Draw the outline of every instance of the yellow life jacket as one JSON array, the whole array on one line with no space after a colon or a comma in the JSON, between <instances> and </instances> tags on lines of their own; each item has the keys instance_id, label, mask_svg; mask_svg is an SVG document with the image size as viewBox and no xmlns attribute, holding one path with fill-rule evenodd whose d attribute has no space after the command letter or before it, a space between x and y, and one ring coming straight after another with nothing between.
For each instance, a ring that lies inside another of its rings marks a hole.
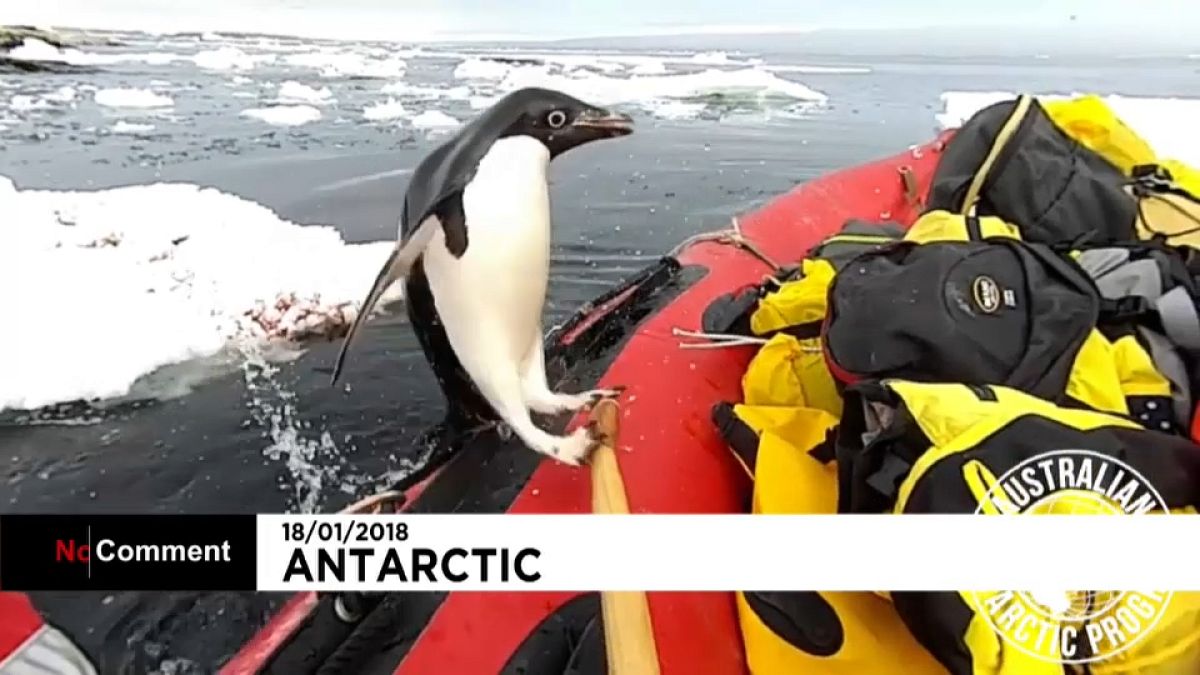
<instances>
[{"instance_id":1,"label":"yellow life jacket","mask_svg":"<svg viewBox=\"0 0 1200 675\"><path fill-rule=\"evenodd\" d=\"M743 377L744 404L757 406L785 406L817 408L836 416L841 414L841 399L834 381L828 370L821 347L820 328L825 316L828 288L835 274L834 266L826 260L808 259L802 261L799 279L784 283L778 290L763 297L750 317L750 327L755 335L773 335L759 350L750 363Z\"/></svg>"},{"instance_id":2,"label":"yellow life jacket","mask_svg":"<svg viewBox=\"0 0 1200 675\"><path fill-rule=\"evenodd\" d=\"M1102 156L1116 166L1127 176L1132 176L1137 166L1158 165L1168 170L1177 186L1195 196L1200 196L1200 171L1178 160L1166 158L1156 153L1152 147L1117 115L1098 95L1084 95L1073 99L1047 100L1042 102L1047 113L1057 126L1077 142Z\"/></svg>"},{"instance_id":3,"label":"yellow life jacket","mask_svg":"<svg viewBox=\"0 0 1200 675\"><path fill-rule=\"evenodd\" d=\"M835 454L843 490L839 495L839 512L946 513L1106 513L1159 511L1149 492L1116 470L1104 471L1103 464L1117 459L1135 468L1163 497L1170 512L1194 514L1200 502L1200 448L1185 438L1144 429L1130 420L1094 411L1064 408L1009 388L888 380L849 387ZM891 593L899 615L929 650L956 675L1062 673L1053 659L1080 655L1060 651L1061 642L1047 641L1039 630L1001 634L988 619L1014 610L1013 617L1035 617L1035 603L1019 593ZM1126 648L1089 665L1092 673L1158 675L1200 671L1200 593L1176 592L1168 599L1157 623ZM1059 486L1039 480L1022 487L1007 478L1023 464L1055 451L1070 459L1071 467L1072 485ZM1117 617L1124 603L1140 599L1131 595L1104 608L1093 619L1069 621L1080 636L1086 634L1087 624ZM1107 596L1102 592L1091 596L1093 607ZM1049 623L1049 630L1059 630L1066 620ZM1075 594L1071 602L1085 601L1090 596ZM1066 499L1046 502L1051 493Z\"/></svg>"},{"instance_id":4,"label":"yellow life jacket","mask_svg":"<svg viewBox=\"0 0 1200 675\"><path fill-rule=\"evenodd\" d=\"M1140 204L1136 224L1138 237L1151 240L1156 234L1163 235L1170 244L1200 247L1200 171L1178 160L1162 158L1098 96L1088 95L1072 99L1045 101L1044 106L1048 115L1067 135L1114 164L1127 176L1132 178L1141 174L1153 174L1156 167L1165 187L1176 189L1138 190L1136 184L1129 187Z\"/></svg>"},{"instance_id":5,"label":"yellow life jacket","mask_svg":"<svg viewBox=\"0 0 1200 675\"><path fill-rule=\"evenodd\" d=\"M842 231L827 238L817 245L801 263L795 277L780 284L765 286L750 315L748 327L753 336L770 336L748 366L742 381L745 404L755 406L779 406L817 408L838 417L841 412L841 400L836 383L830 374L822 351L820 333L826 314L826 296L839 266L851 260L857 254L900 239L904 230L892 224L872 224L851 220Z\"/></svg>"},{"instance_id":6,"label":"yellow life jacket","mask_svg":"<svg viewBox=\"0 0 1200 675\"><path fill-rule=\"evenodd\" d=\"M739 619L750 672L756 675L857 675L903 671L915 675L943 675L947 672L911 635L888 600L871 592L756 592L736 593ZM760 514L835 514L837 502L837 471L810 454L820 447L828 447L838 420L826 411L799 407L777 407L725 404L714 410L714 418L731 444L732 450L754 480L752 512Z\"/></svg>"}]
</instances>

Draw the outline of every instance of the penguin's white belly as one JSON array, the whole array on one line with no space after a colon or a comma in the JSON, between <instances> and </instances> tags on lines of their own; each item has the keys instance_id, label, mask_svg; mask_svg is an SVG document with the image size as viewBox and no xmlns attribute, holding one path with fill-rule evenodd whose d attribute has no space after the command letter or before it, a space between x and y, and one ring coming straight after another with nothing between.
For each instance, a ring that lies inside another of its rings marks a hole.
<instances>
[{"instance_id":1,"label":"penguin's white belly","mask_svg":"<svg viewBox=\"0 0 1200 675\"><path fill-rule=\"evenodd\" d=\"M461 258L456 258L446 249L444 233L439 229L425 252L425 267L435 305L456 355L470 374L481 369L519 367L535 340L540 344L540 330L549 274L551 229L547 180L548 151L534 139L518 137L499 140L480 164L475 176L463 193L463 209L466 218L467 248Z\"/></svg>"}]
</instances>

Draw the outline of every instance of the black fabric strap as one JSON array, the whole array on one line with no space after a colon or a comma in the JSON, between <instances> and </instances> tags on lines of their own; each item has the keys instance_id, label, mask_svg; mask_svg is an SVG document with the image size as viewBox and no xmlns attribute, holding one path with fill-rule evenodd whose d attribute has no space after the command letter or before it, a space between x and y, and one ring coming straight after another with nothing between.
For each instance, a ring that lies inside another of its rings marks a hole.
<instances>
[{"instance_id":1,"label":"black fabric strap","mask_svg":"<svg viewBox=\"0 0 1200 675\"><path fill-rule=\"evenodd\" d=\"M808 451L809 455L823 464L828 464L836 459L837 426L827 429L826 435L823 441Z\"/></svg>"},{"instance_id":2,"label":"black fabric strap","mask_svg":"<svg viewBox=\"0 0 1200 675\"><path fill-rule=\"evenodd\" d=\"M841 650L845 639L845 631L837 612L820 593L811 591L752 591L743 594L748 606L771 631L790 645L808 654L824 657L832 656Z\"/></svg>"},{"instance_id":3,"label":"black fabric strap","mask_svg":"<svg viewBox=\"0 0 1200 675\"><path fill-rule=\"evenodd\" d=\"M739 291L722 295L711 302L704 310L701 321L702 330L707 333L754 335L750 329L750 317L757 305L763 289L756 287L749 287Z\"/></svg>"},{"instance_id":4,"label":"black fabric strap","mask_svg":"<svg viewBox=\"0 0 1200 675\"><path fill-rule=\"evenodd\" d=\"M792 325L786 327L775 332L780 333L785 333L799 340L811 339L820 337L824 320Z\"/></svg>"},{"instance_id":5,"label":"black fabric strap","mask_svg":"<svg viewBox=\"0 0 1200 675\"><path fill-rule=\"evenodd\" d=\"M718 402L711 411L711 418L721 435L747 471L753 477L756 465L759 438L753 429L734 414L734 405L727 402Z\"/></svg>"},{"instance_id":6,"label":"black fabric strap","mask_svg":"<svg viewBox=\"0 0 1200 675\"><path fill-rule=\"evenodd\" d=\"M967 234L970 240L975 241L981 241L983 238L981 226L978 216L970 215L966 217Z\"/></svg>"},{"instance_id":7,"label":"black fabric strap","mask_svg":"<svg viewBox=\"0 0 1200 675\"><path fill-rule=\"evenodd\" d=\"M866 482L868 486L891 502L896 498L900 484L910 471L912 467L911 463L890 452L883 455L882 463L879 469L866 478Z\"/></svg>"}]
</instances>

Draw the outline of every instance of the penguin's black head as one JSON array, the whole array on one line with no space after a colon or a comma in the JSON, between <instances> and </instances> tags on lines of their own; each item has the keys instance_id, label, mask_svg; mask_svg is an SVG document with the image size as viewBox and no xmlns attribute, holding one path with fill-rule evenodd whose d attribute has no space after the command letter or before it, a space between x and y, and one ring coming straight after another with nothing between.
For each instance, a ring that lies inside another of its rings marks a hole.
<instances>
[{"instance_id":1,"label":"penguin's black head","mask_svg":"<svg viewBox=\"0 0 1200 675\"><path fill-rule=\"evenodd\" d=\"M525 88L507 95L502 103L512 114L512 122L503 136L526 135L539 139L550 151L551 156L556 156L570 149L593 141L632 134L632 121L629 116L591 105L558 91L536 88Z\"/></svg>"}]
</instances>

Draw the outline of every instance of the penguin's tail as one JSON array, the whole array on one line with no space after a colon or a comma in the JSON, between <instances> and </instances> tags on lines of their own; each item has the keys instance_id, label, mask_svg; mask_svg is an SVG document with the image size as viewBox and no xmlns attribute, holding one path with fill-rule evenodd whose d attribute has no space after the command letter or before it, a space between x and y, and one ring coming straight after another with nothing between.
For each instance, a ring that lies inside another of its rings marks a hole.
<instances>
[{"instance_id":1,"label":"penguin's tail","mask_svg":"<svg viewBox=\"0 0 1200 675\"><path fill-rule=\"evenodd\" d=\"M431 218L421 224L408 240L397 244L379 272L356 317L344 339L332 372L330 386L335 385L340 376L350 347L358 333L382 295L395 281L406 276L430 240L437 226L435 220Z\"/></svg>"}]
</instances>

